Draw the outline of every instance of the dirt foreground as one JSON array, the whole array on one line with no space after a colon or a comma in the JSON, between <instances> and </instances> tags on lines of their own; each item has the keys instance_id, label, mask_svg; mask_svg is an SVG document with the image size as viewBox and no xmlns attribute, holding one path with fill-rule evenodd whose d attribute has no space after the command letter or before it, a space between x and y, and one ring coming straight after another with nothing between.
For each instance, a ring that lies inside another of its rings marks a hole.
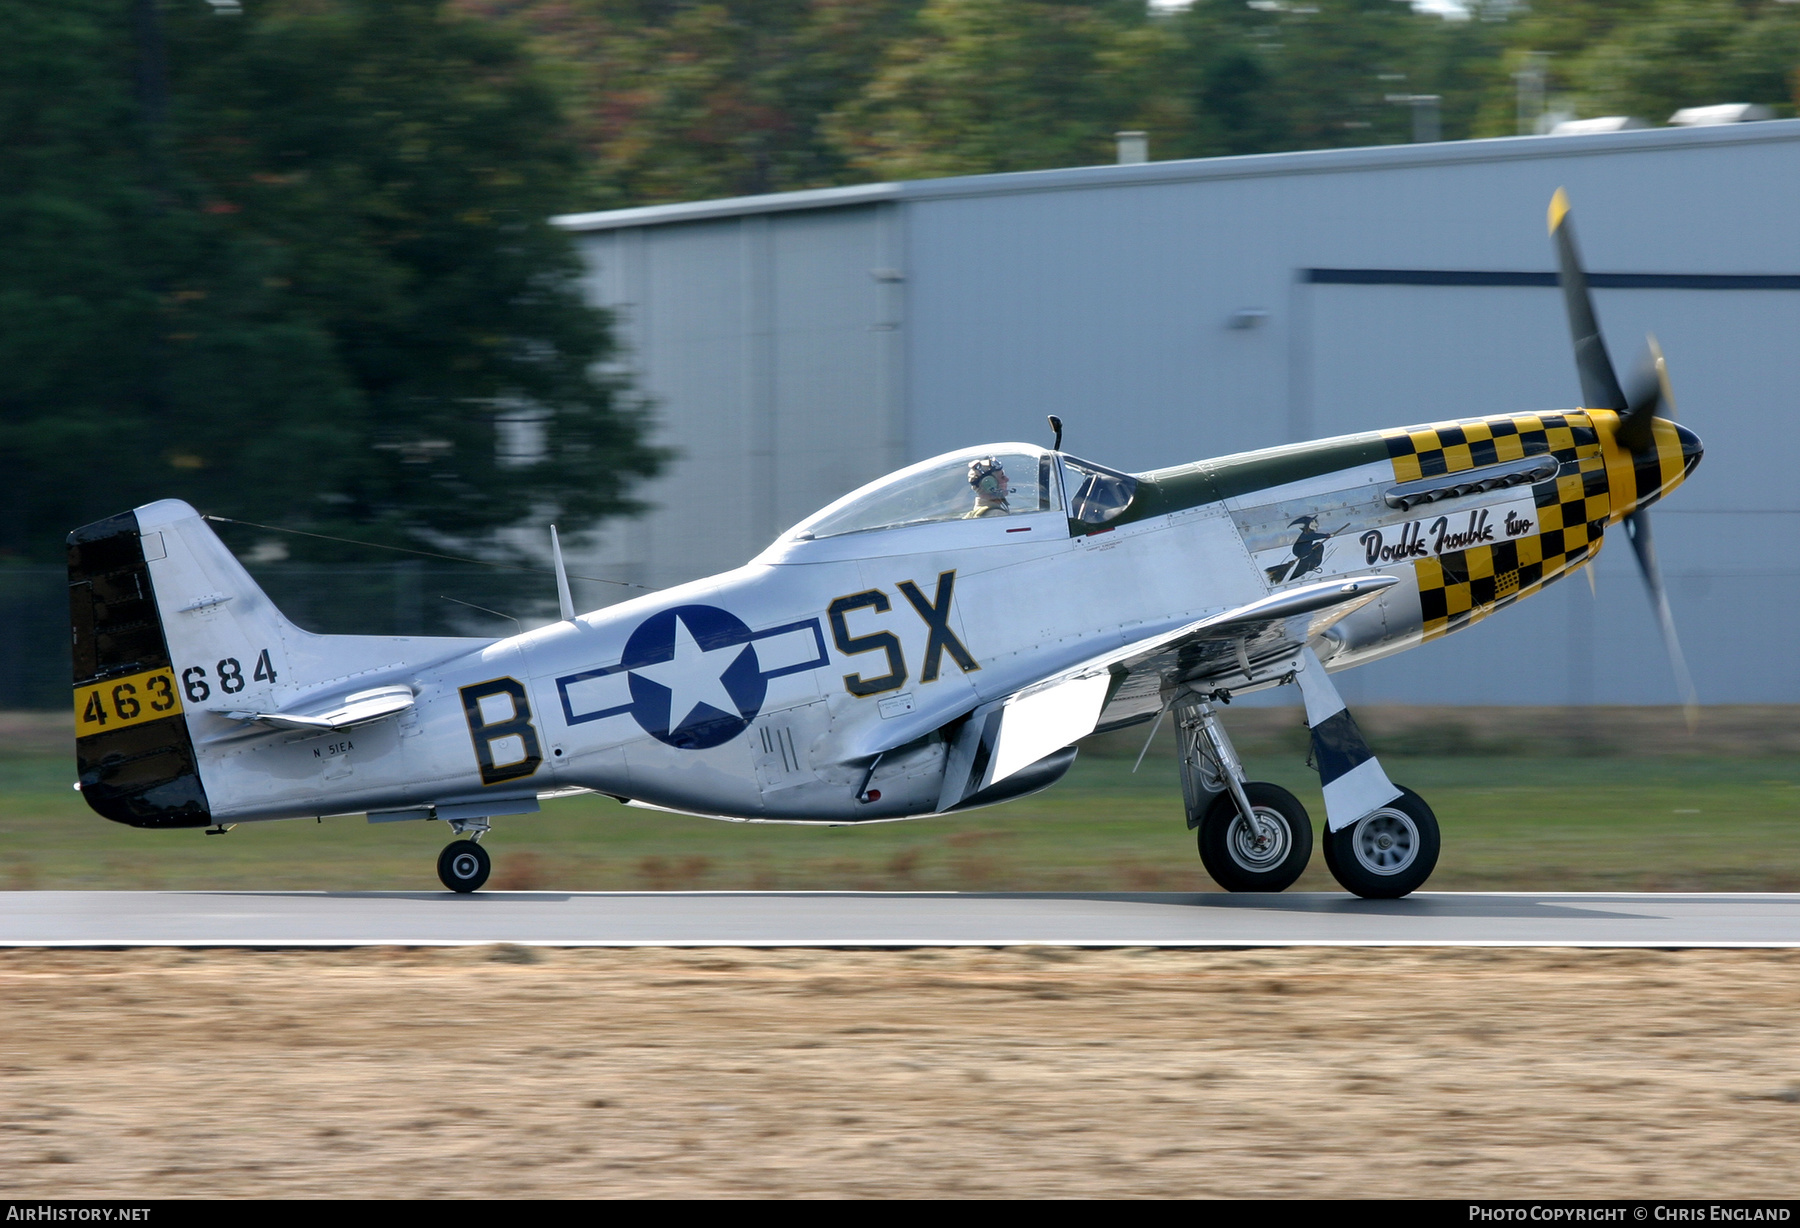
<instances>
[{"instance_id":1,"label":"dirt foreground","mask_svg":"<svg viewBox=\"0 0 1800 1228\"><path fill-rule=\"evenodd\" d=\"M7 1197L298 1196L1346 1196L1793 1197L1800 1188L1800 951L1379 950L1141 951L601 951L493 948L327 952L0 951L0 1193Z\"/></svg>"}]
</instances>

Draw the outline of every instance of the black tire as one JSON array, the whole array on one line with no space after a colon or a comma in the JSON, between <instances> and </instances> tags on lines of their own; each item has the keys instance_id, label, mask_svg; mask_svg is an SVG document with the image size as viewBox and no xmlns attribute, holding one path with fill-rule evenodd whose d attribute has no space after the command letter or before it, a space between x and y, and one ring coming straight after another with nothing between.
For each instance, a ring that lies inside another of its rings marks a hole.
<instances>
[{"instance_id":1,"label":"black tire","mask_svg":"<svg viewBox=\"0 0 1800 1228\"><path fill-rule=\"evenodd\" d=\"M450 890L460 893L472 893L484 885L491 871L491 857L481 846L472 840L457 840L446 846L442 851L438 860L438 872L441 882Z\"/></svg>"},{"instance_id":2,"label":"black tire","mask_svg":"<svg viewBox=\"0 0 1800 1228\"><path fill-rule=\"evenodd\" d=\"M1339 832L1326 831L1322 842L1325 861L1332 875L1347 890L1366 899L1398 899L1422 887L1435 868L1441 847L1439 827L1432 809L1415 793L1403 787L1401 797Z\"/></svg>"},{"instance_id":3,"label":"black tire","mask_svg":"<svg viewBox=\"0 0 1800 1228\"><path fill-rule=\"evenodd\" d=\"M1268 782L1249 782L1244 785L1246 797L1258 818L1276 823L1275 833L1263 837L1270 844L1260 849L1251 844L1249 831L1229 790L1216 796L1206 809L1198 829L1199 853L1210 876L1227 891L1282 891L1294 883L1303 872L1311 855L1313 838L1309 818L1302 804L1287 790Z\"/></svg>"}]
</instances>

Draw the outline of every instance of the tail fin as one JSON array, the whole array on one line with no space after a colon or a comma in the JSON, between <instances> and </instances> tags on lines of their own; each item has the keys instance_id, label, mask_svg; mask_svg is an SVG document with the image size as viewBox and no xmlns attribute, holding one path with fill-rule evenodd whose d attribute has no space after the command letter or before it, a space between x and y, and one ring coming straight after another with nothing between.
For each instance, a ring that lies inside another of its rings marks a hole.
<instances>
[{"instance_id":1,"label":"tail fin","mask_svg":"<svg viewBox=\"0 0 1800 1228\"><path fill-rule=\"evenodd\" d=\"M137 514L131 511L76 529L67 539L79 786L90 807L106 818L138 827L202 827L210 822L210 809L176 686L172 663L148 570Z\"/></svg>"},{"instance_id":2,"label":"tail fin","mask_svg":"<svg viewBox=\"0 0 1800 1228\"><path fill-rule=\"evenodd\" d=\"M490 641L447 638L315 635L289 622L190 505L167 499L78 529L68 538L78 766L83 797L103 817L142 827L204 826L213 820L197 744L236 725L230 712L278 712L299 702L372 685L387 675L471 651Z\"/></svg>"}]
</instances>

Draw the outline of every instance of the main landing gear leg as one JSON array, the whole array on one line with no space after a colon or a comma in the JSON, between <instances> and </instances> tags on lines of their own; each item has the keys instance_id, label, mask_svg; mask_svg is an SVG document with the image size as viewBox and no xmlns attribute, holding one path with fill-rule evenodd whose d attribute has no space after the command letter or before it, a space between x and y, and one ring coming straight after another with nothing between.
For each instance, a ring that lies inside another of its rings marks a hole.
<instances>
[{"instance_id":1,"label":"main landing gear leg","mask_svg":"<svg viewBox=\"0 0 1800 1228\"><path fill-rule=\"evenodd\" d=\"M1421 887L1435 867L1440 847L1439 826L1429 806L1413 791L1394 785L1387 777L1315 654L1308 648L1297 676L1304 696L1315 764L1319 772L1327 810L1327 829L1323 842L1324 861L1341 886L1363 898L1399 898Z\"/></svg>"},{"instance_id":2,"label":"main landing gear leg","mask_svg":"<svg viewBox=\"0 0 1800 1228\"><path fill-rule=\"evenodd\" d=\"M1228 736L1207 701L1194 697L1178 702L1177 715L1183 790L1189 828L1198 828L1198 845L1203 864L1218 884L1230 891L1280 891L1291 885L1303 872L1311 853L1312 833L1309 818L1298 800L1276 784L1248 781Z\"/></svg>"},{"instance_id":3,"label":"main landing gear leg","mask_svg":"<svg viewBox=\"0 0 1800 1228\"><path fill-rule=\"evenodd\" d=\"M488 818L450 819L450 826L457 835L467 837L452 842L443 849L438 860L438 874L443 885L456 893L472 893L485 884L491 872L491 858L478 842L490 829Z\"/></svg>"}]
</instances>

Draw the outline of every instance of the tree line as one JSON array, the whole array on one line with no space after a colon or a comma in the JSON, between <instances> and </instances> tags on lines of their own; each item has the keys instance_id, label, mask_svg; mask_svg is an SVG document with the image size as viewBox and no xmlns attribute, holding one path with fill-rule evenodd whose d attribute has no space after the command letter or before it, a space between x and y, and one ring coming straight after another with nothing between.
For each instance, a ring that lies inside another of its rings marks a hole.
<instances>
[{"instance_id":1,"label":"tree line","mask_svg":"<svg viewBox=\"0 0 1800 1228\"><path fill-rule=\"evenodd\" d=\"M1762 0L1482 0L1454 21L1390 0L1204 0L1162 11L1133 0L0 0L0 423L0 566L55 559L68 528L152 499L176 496L228 517L424 549L483 542L517 523L583 525L636 508L633 492L668 460L651 442L651 409L628 384L607 315L584 303L575 248L547 219L569 211L905 178L1106 163L1116 130L1147 131L1153 159L1402 142L1411 134L1406 95L1437 95L1445 139L1512 133L1518 127L1517 73L1541 70L1550 103L1575 114L1632 113L1657 122L1679 106L1744 100L1792 115L1800 82L1800 4ZM297 556L368 559L351 547L294 538Z\"/></svg>"},{"instance_id":2,"label":"tree line","mask_svg":"<svg viewBox=\"0 0 1800 1228\"><path fill-rule=\"evenodd\" d=\"M1800 90L1800 4L1770 0L1475 0L1455 19L1416 10L1403 0L1196 0L1182 8L1152 8L1142 0L456 0L462 10L521 31L561 73L586 153L594 207L728 196L879 180L1051 168L1111 162L1115 131L1144 130L1153 159L1182 158L1405 142L1413 135L1408 96L1435 95L1443 139L1512 135L1519 131L1519 74L1537 73L1546 107L1569 116L1632 115L1657 124L1683 106L1752 101L1791 116Z\"/></svg>"}]
</instances>

